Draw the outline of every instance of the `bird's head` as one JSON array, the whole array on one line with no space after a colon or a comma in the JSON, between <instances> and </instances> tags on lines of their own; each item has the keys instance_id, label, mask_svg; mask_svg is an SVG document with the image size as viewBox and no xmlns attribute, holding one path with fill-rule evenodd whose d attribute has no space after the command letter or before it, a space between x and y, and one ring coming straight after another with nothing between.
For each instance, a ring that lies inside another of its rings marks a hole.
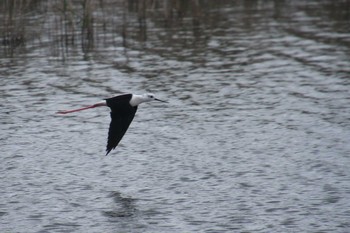
<instances>
[{"instance_id":1,"label":"bird's head","mask_svg":"<svg viewBox=\"0 0 350 233\"><path fill-rule=\"evenodd\" d=\"M149 102L154 100L167 103L167 102L156 98L154 94L150 93L146 93L142 95L143 101L144 102Z\"/></svg>"},{"instance_id":2,"label":"bird's head","mask_svg":"<svg viewBox=\"0 0 350 233\"><path fill-rule=\"evenodd\" d=\"M135 95L133 94L131 99L130 102L131 106L137 106L142 103L147 102L153 101L154 100L167 103L168 102L155 98L154 94L150 93L146 93L142 95Z\"/></svg>"}]
</instances>

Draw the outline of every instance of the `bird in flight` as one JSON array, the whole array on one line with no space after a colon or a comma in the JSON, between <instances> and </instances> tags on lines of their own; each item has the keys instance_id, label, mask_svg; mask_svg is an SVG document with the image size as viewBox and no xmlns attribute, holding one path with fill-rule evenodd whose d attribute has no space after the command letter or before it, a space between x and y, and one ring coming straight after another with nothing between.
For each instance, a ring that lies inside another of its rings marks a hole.
<instances>
[{"instance_id":1,"label":"bird in flight","mask_svg":"<svg viewBox=\"0 0 350 233\"><path fill-rule=\"evenodd\" d=\"M142 95L128 94L124 94L120 95L110 98L105 99L98 103L85 107L77 109L72 110L68 110L58 111L57 114L66 114L84 110L97 107L108 106L111 110L111 120L109 128L107 145L106 150L106 155L108 155L112 149L116 148L126 132L135 115L139 104L146 102L149 102L154 100L166 103L168 102L155 98L154 94L148 93Z\"/></svg>"}]
</instances>

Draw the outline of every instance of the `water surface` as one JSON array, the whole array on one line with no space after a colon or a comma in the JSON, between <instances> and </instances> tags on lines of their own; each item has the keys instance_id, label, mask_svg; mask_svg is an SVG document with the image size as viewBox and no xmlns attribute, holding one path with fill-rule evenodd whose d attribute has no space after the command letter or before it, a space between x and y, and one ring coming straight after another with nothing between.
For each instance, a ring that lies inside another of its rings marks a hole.
<instances>
[{"instance_id":1,"label":"water surface","mask_svg":"<svg viewBox=\"0 0 350 233\"><path fill-rule=\"evenodd\" d=\"M173 6L157 0L154 4L144 4L140 1L102 1L87 6L76 2L63 7L59 1L36 1L27 5L17 5L10 18L9 2L1 3L1 18L8 20L1 29L2 39L0 58L1 131L0 228L2 232L348 232L350 213L350 92L350 40L349 1L318 1L222 1L218 3L202 1L176 2ZM79 107L97 102L104 98L127 92L142 93L150 91L171 103L149 103L141 105L134 120L119 147L104 157L109 120L109 108L99 108L64 116L55 115L57 110Z\"/></svg>"}]
</instances>

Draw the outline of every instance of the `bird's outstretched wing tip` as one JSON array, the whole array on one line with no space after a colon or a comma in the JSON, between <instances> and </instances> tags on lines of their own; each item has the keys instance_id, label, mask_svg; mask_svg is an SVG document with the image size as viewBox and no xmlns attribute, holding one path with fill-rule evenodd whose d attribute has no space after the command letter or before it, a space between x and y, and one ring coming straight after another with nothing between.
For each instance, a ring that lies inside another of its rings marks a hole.
<instances>
[{"instance_id":1,"label":"bird's outstretched wing tip","mask_svg":"<svg viewBox=\"0 0 350 233\"><path fill-rule=\"evenodd\" d=\"M106 156L110 153L111 149L106 149L106 155L104 156Z\"/></svg>"}]
</instances>

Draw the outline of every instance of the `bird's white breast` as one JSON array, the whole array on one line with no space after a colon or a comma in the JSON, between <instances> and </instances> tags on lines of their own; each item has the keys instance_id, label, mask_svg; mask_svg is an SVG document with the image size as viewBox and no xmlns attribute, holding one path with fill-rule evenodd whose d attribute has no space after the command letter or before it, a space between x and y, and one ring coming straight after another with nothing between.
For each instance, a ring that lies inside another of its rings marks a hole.
<instances>
[{"instance_id":1,"label":"bird's white breast","mask_svg":"<svg viewBox=\"0 0 350 233\"><path fill-rule=\"evenodd\" d=\"M143 101L143 97L142 95L138 95L132 94L132 97L129 102L131 106L135 107L136 106L137 106L141 103L145 101Z\"/></svg>"}]
</instances>

